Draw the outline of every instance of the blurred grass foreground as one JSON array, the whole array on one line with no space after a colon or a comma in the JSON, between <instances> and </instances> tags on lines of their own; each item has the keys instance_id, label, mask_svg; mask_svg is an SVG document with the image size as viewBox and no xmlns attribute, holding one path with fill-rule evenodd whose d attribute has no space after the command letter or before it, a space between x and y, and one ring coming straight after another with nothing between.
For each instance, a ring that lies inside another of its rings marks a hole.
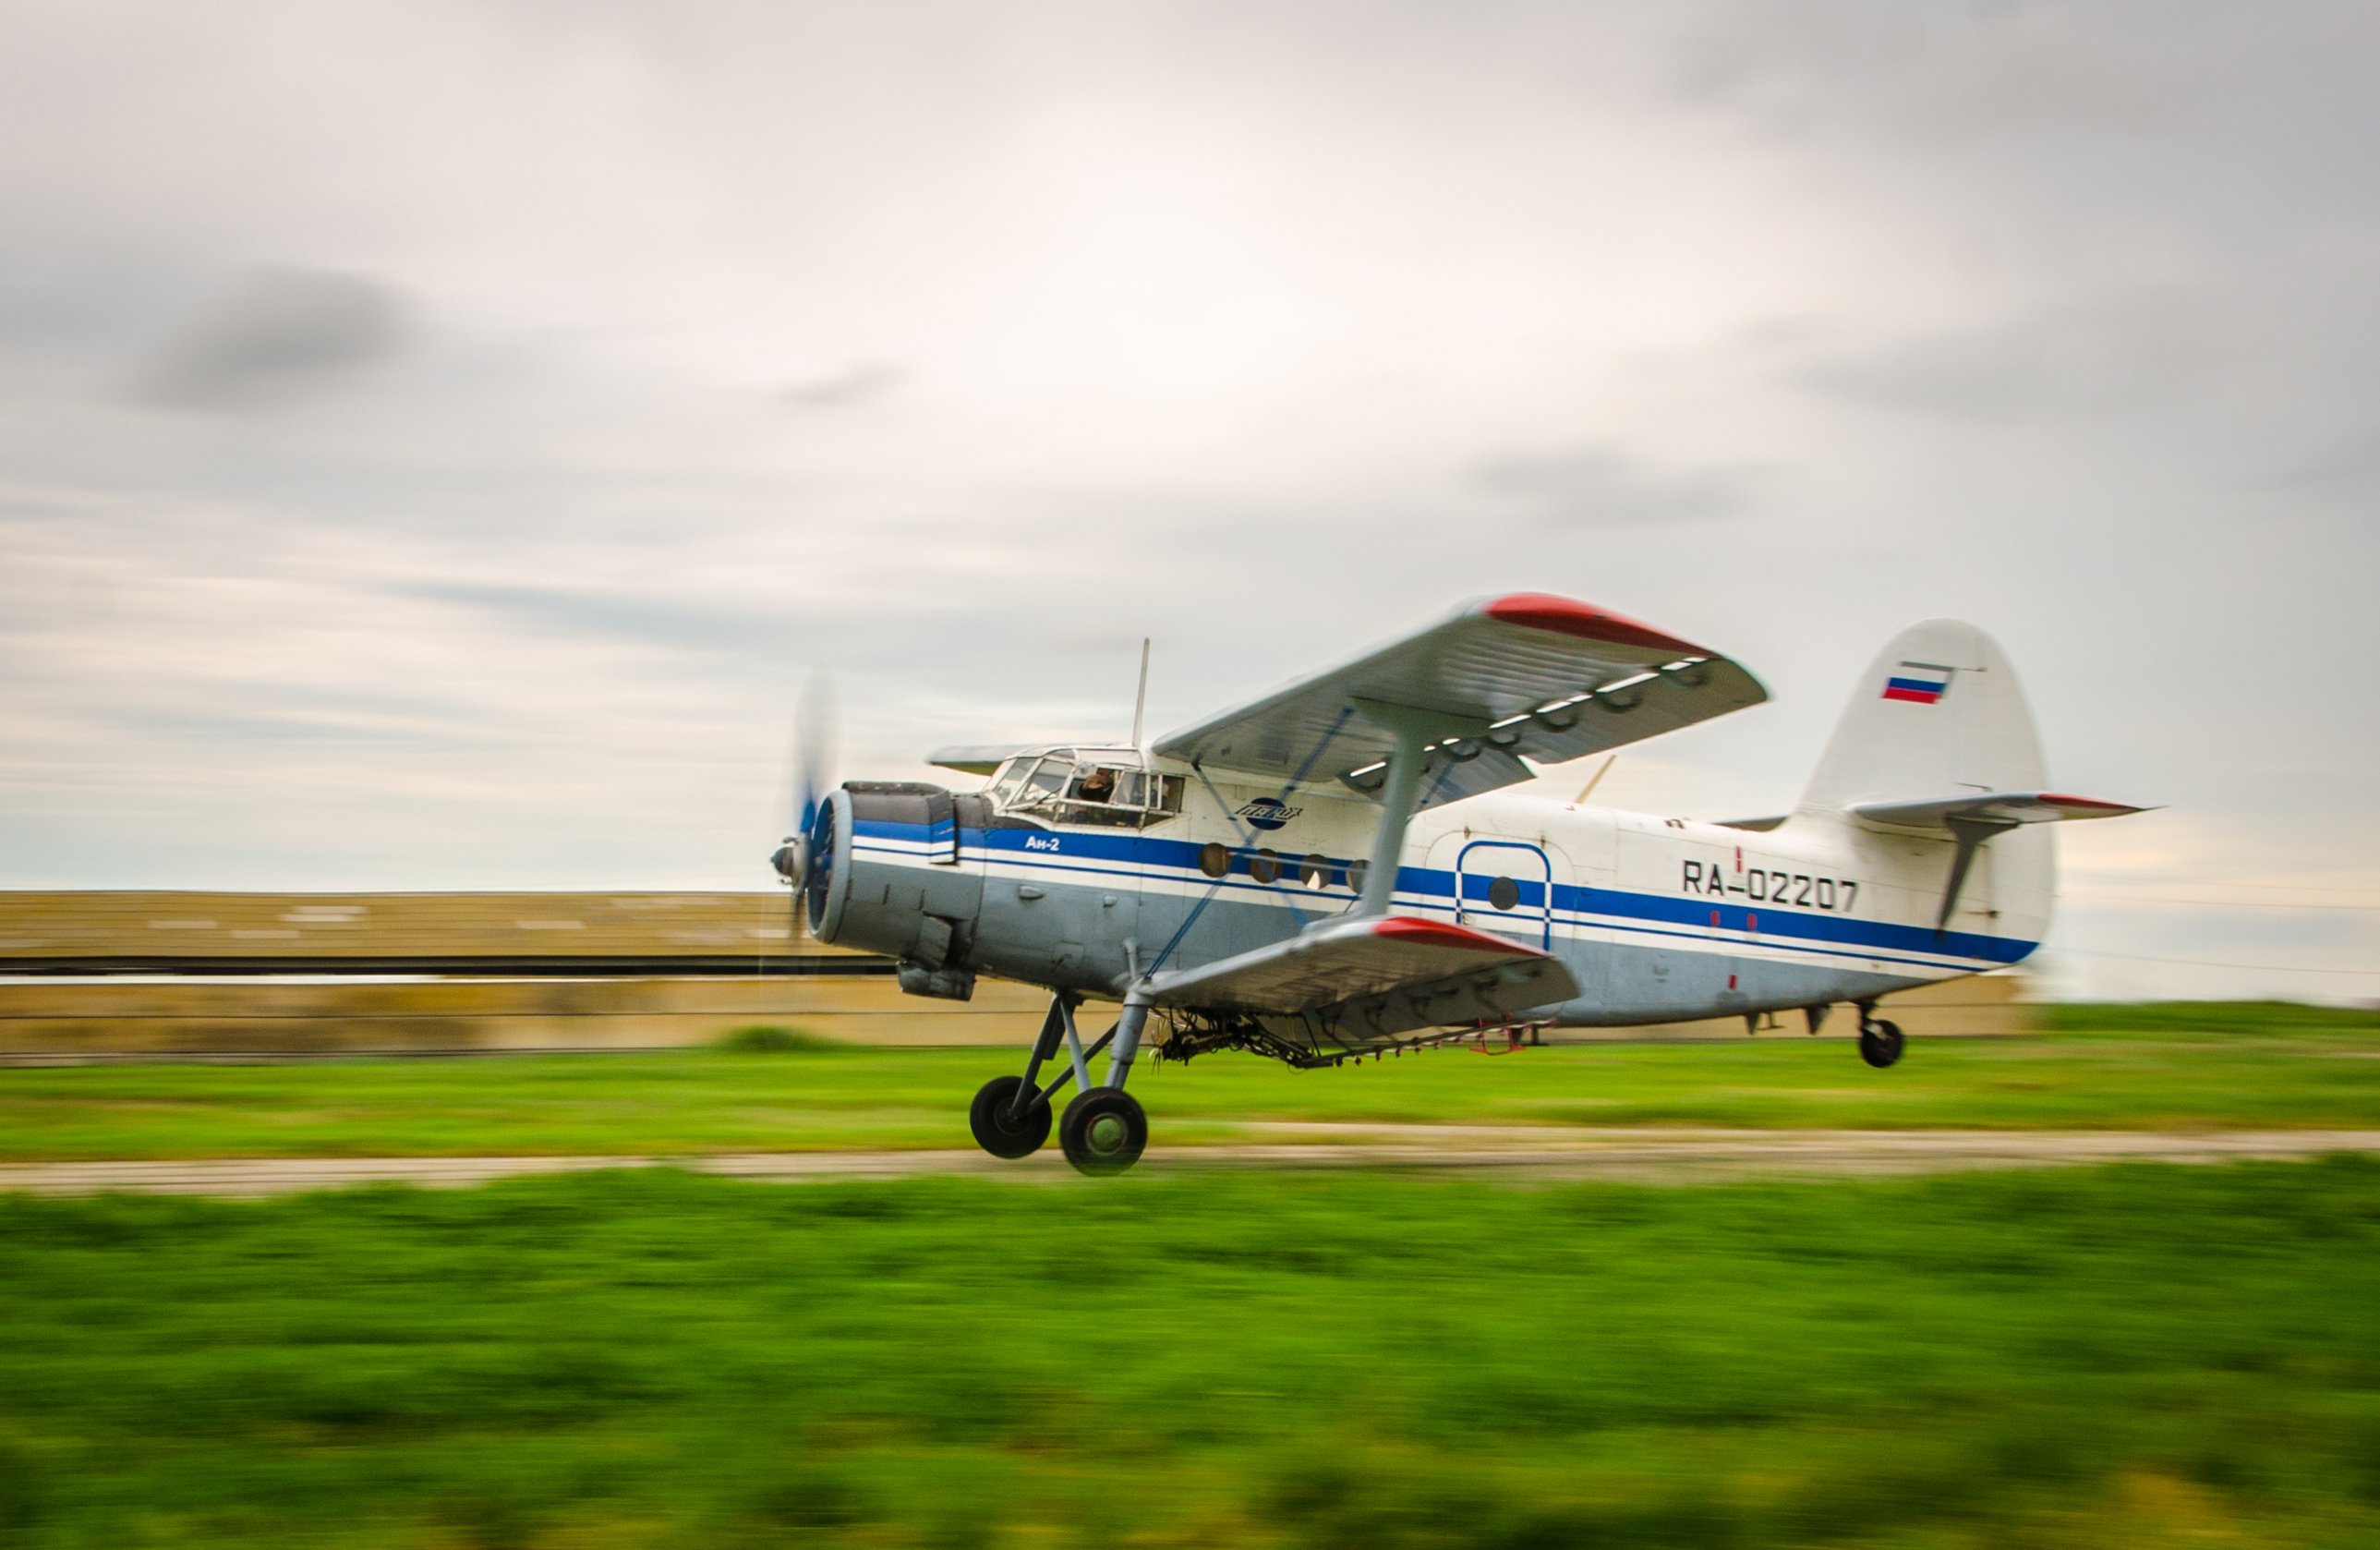
<instances>
[{"instance_id":1,"label":"blurred grass foreground","mask_svg":"<svg viewBox=\"0 0 2380 1550\"><path fill-rule=\"evenodd\" d=\"M1132 1179L1083 1190L953 1180L770 1189L658 1171L538 1180L456 1193L378 1190L240 1204L150 1198L0 1202L0 1541L11 1546L1201 1546L2342 1545L2380 1543L2380 1166L2351 1158L2316 1164L2059 1170L1875 1184L1528 1188L1337 1175Z\"/></svg>"},{"instance_id":2,"label":"blurred grass foreground","mask_svg":"<svg viewBox=\"0 0 2380 1550\"><path fill-rule=\"evenodd\" d=\"M2380 1013L2275 1004L2043 1007L2053 1031L2014 1039L1912 1040L1907 1059L1888 1072L1869 1071L1846 1044L1779 1033L1719 1044L1578 1045L1487 1058L1458 1047L1336 1070L1298 1072L1239 1055L1141 1068L1133 1080L1164 1149L1245 1140L1261 1122L1532 1125L2181 1129L2380 1127ZM0 1068L0 1161L237 1156L405 1156L543 1153L662 1155L880 1147L969 1149L965 1106L985 1079L1021 1068L1023 1048L902 1050L838 1044L792 1029L743 1029L710 1049L592 1056L539 1055L466 1059L361 1058L273 1065L140 1065Z\"/></svg>"},{"instance_id":3,"label":"blurred grass foreground","mask_svg":"<svg viewBox=\"0 0 2380 1550\"><path fill-rule=\"evenodd\" d=\"M1304 1172L762 1186L647 1168L441 1192L383 1188L254 1202L0 1197L0 1547L857 1546L2338 1546L2380 1544L2380 1161L1972 1173L1918 1181L1665 1187L1527 1183ZM1136 1077L1167 1148L1232 1140L1262 1119L1508 1124L2201 1129L2380 1126L2380 1015L2244 1005L2046 1009L2052 1031L2018 1040L1917 1041L1901 1067L1872 1073L1842 1044L1790 1037L1433 1056L1310 1074L1226 1056ZM9 1159L577 1153L692 1156L722 1150L965 1145L964 1099L1019 1051L862 1049L767 1025L675 1053L0 1069L0 1155Z\"/></svg>"}]
</instances>

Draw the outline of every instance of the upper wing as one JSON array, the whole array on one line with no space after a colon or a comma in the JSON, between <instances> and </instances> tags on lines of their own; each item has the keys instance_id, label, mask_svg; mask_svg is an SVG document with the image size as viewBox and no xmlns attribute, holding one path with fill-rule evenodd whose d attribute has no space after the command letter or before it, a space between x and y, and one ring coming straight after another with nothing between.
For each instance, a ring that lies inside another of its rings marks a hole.
<instances>
[{"instance_id":1,"label":"upper wing","mask_svg":"<svg viewBox=\"0 0 2380 1550\"><path fill-rule=\"evenodd\" d=\"M1156 975L1149 983L1152 999L1159 1005L1262 1014L1312 1014L1356 1037L1378 1038L1420 1028L1475 1023L1502 1025L1526 1009L1570 999L1580 994L1574 979L1560 960L1534 947L1465 927L1413 916L1342 917L1292 938L1204 966Z\"/></svg>"},{"instance_id":2,"label":"upper wing","mask_svg":"<svg viewBox=\"0 0 2380 1550\"><path fill-rule=\"evenodd\" d=\"M1358 701L1430 712L1442 716L1448 731L1434 745L1423 781L1424 805L1450 801L1531 778L1522 757L1555 763L1609 750L1762 702L1767 691L1736 662L1625 617L1569 599L1516 592L1470 604L1437 625L1157 740L1155 752L1202 765L1300 783L1336 778L1366 792L1378 788L1393 742L1391 734L1359 713Z\"/></svg>"},{"instance_id":3,"label":"upper wing","mask_svg":"<svg viewBox=\"0 0 2380 1550\"><path fill-rule=\"evenodd\" d=\"M1849 811L1864 820L1900 828L1937 830L1949 828L1949 819L1963 818L2007 823L2034 823L2123 816L2151 810L2142 807L2052 792L1969 793L1935 799L1852 804Z\"/></svg>"},{"instance_id":4,"label":"upper wing","mask_svg":"<svg viewBox=\"0 0 2380 1550\"><path fill-rule=\"evenodd\" d=\"M1015 745L960 745L940 749L929 754L927 761L929 764L967 774L990 775L1007 759L1025 750Z\"/></svg>"}]
</instances>

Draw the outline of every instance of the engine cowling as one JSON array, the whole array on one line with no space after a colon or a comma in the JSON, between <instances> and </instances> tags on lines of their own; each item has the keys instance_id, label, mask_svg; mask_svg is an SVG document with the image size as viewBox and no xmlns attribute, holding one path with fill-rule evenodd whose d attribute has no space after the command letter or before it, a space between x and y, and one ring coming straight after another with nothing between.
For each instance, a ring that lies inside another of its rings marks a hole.
<instances>
[{"instance_id":1,"label":"engine cowling","mask_svg":"<svg viewBox=\"0 0 2380 1550\"><path fill-rule=\"evenodd\" d=\"M823 800L806 843L805 903L812 934L821 941L897 958L902 989L915 994L965 1000L972 994L974 973L968 958L983 894L980 864L964 858L958 801L946 788L923 783L848 782Z\"/></svg>"}]
</instances>

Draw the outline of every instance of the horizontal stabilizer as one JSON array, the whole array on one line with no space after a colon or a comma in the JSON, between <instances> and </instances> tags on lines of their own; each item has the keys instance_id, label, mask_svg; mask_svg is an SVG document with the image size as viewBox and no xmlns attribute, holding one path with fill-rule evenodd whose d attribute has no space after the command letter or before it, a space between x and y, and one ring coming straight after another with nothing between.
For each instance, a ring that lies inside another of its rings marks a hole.
<instances>
[{"instance_id":1,"label":"horizontal stabilizer","mask_svg":"<svg viewBox=\"0 0 2380 1550\"><path fill-rule=\"evenodd\" d=\"M1257 1014L1311 1014L1323 1025L1357 1039L1383 1038L1416 1029L1466 1025L1503 1026L1527 1009L1573 998L1580 991L1562 962L1536 948L1484 932L1425 918L1393 916L1337 919L1296 937L1207 965L1156 976L1149 985L1155 1004L1199 1010Z\"/></svg>"},{"instance_id":2,"label":"horizontal stabilizer","mask_svg":"<svg viewBox=\"0 0 2380 1550\"><path fill-rule=\"evenodd\" d=\"M1015 745L959 745L938 750L928 757L927 763L934 766L977 775L990 776L1005 761L1024 750Z\"/></svg>"},{"instance_id":3,"label":"horizontal stabilizer","mask_svg":"<svg viewBox=\"0 0 2380 1550\"><path fill-rule=\"evenodd\" d=\"M1440 805L1531 778L1526 760L1557 763L1597 753L1763 702L1767 692L1743 667L1714 652L1589 604L1547 594L1513 593L1481 601L1403 639L1158 739L1154 751L1201 766L1298 785L1340 781L1368 796L1380 791L1396 737L1370 707L1419 717L1432 727L1419 806Z\"/></svg>"},{"instance_id":4,"label":"horizontal stabilizer","mask_svg":"<svg viewBox=\"0 0 2380 1550\"><path fill-rule=\"evenodd\" d=\"M1852 804L1848 811L1865 821L1896 828L1955 832L1958 821L1999 826L2025 824L2126 816L2153 809L2054 792L2022 791L1992 793L1971 793L1931 799Z\"/></svg>"}]
</instances>

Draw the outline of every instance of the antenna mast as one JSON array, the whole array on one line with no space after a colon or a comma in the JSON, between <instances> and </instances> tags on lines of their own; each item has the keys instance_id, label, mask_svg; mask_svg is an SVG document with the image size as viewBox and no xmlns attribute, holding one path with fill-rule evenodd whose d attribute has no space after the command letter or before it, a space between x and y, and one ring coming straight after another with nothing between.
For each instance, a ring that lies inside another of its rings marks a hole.
<instances>
[{"instance_id":1,"label":"antenna mast","mask_svg":"<svg viewBox=\"0 0 2380 1550\"><path fill-rule=\"evenodd\" d=\"M1142 645L1132 730L1131 744L1136 751L1141 747L1151 643L1150 639L1145 637Z\"/></svg>"}]
</instances>

